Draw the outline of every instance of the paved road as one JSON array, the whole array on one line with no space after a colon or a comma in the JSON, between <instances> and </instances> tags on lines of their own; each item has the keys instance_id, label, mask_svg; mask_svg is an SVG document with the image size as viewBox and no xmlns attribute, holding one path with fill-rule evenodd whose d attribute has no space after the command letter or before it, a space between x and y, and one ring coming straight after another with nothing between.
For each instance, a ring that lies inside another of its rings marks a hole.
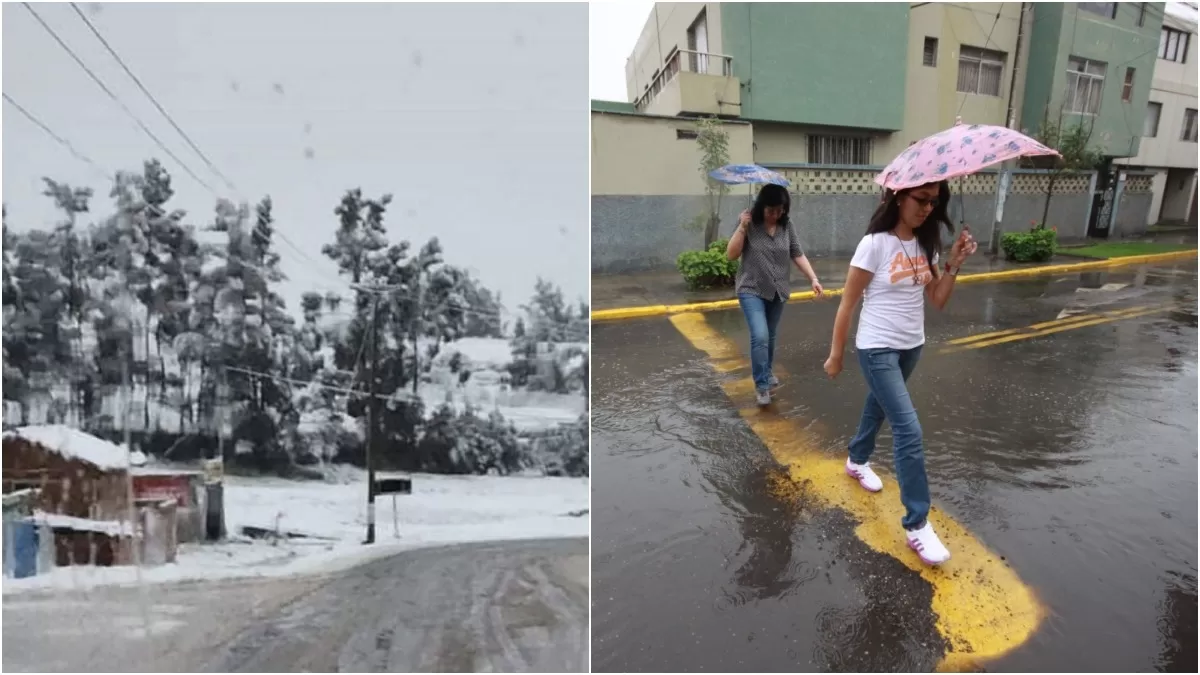
<instances>
[{"instance_id":1,"label":"paved road","mask_svg":"<svg viewBox=\"0 0 1200 675\"><path fill-rule=\"evenodd\" d=\"M112 589L4 599L5 671L379 672L586 672L588 663L587 540L552 541L494 543L412 551L355 568L332 578L233 582L151 588L144 605L136 589ZM148 618L152 639L145 639Z\"/></svg>"},{"instance_id":2,"label":"paved road","mask_svg":"<svg viewBox=\"0 0 1200 675\"><path fill-rule=\"evenodd\" d=\"M838 473L866 391L852 359L834 384L821 373L836 304L794 304L785 309L778 359L786 379L777 402L765 412L755 411L745 375L746 328L737 311L593 326L593 670L598 671L918 671L972 665L995 671L1196 671L1197 657L1197 264L1187 264L959 287L947 312L930 311L927 350L910 385L926 432L928 467L940 529L954 532L952 565L942 571L925 571L901 545L894 480L878 496L865 496ZM881 474L891 474L890 437L884 431L875 460Z\"/></svg>"}]
</instances>

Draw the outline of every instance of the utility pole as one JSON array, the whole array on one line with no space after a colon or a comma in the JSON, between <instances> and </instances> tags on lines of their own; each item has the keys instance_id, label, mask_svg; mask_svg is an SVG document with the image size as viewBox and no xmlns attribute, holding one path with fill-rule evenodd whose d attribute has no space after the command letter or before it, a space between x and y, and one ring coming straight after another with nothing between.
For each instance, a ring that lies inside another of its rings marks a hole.
<instances>
[{"instance_id":1,"label":"utility pole","mask_svg":"<svg viewBox=\"0 0 1200 675\"><path fill-rule=\"evenodd\" d=\"M1015 102L1015 94L1017 87L1020 58L1025 29L1025 20L1029 3L1021 2L1018 23L1018 31L1015 47L1006 115L1006 126L1011 129L1017 129L1017 118ZM1011 180L1011 168L1005 165L1002 169L998 179L994 218L988 247L990 255L997 255L1000 249L1001 227L1004 205Z\"/></svg>"},{"instance_id":2,"label":"utility pole","mask_svg":"<svg viewBox=\"0 0 1200 675\"><path fill-rule=\"evenodd\" d=\"M377 333L378 303L379 293L372 289L370 330L368 338L368 379L367 428L366 434L365 459L368 477L367 518L367 532L364 544L375 544L375 526L376 522L375 499L376 480L373 457L373 447L376 436L377 417L376 413L377 397L377 368L378 364Z\"/></svg>"}]
</instances>

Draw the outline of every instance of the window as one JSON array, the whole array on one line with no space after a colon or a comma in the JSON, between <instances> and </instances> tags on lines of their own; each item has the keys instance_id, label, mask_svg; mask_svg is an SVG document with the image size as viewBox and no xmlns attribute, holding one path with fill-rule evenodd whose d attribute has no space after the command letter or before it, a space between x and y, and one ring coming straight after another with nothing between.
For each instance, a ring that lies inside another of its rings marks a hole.
<instances>
[{"instance_id":1,"label":"window","mask_svg":"<svg viewBox=\"0 0 1200 675\"><path fill-rule=\"evenodd\" d=\"M963 45L960 49L958 60L957 92L994 96L1000 96L1002 75L1004 70L1006 55L1002 52L971 47Z\"/></svg>"},{"instance_id":2,"label":"window","mask_svg":"<svg viewBox=\"0 0 1200 675\"><path fill-rule=\"evenodd\" d=\"M1148 3L1144 2L1139 3L1139 7L1137 23L1137 27L1144 27L1147 14L1148 10Z\"/></svg>"},{"instance_id":3,"label":"window","mask_svg":"<svg viewBox=\"0 0 1200 675\"><path fill-rule=\"evenodd\" d=\"M1066 106L1067 112L1090 115L1098 114L1100 108L1104 82L1107 67L1105 63L1074 57L1068 59Z\"/></svg>"},{"instance_id":4,"label":"window","mask_svg":"<svg viewBox=\"0 0 1200 675\"><path fill-rule=\"evenodd\" d=\"M936 67L937 63L938 39L933 37L925 37L923 51L923 65L929 67Z\"/></svg>"},{"instance_id":5,"label":"window","mask_svg":"<svg viewBox=\"0 0 1200 675\"><path fill-rule=\"evenodd\" d=\"M872 139L868 137L856 137L808 135L808 163L813 164L859 165L870 165L871 159Z\"/></svg>"},{"instance_id":6,"label":"window","mask_svg":"<svg viewBox=\"0 0 1200 675\"><path fill-rule=\"evenodd\" d=\"M1126 70L1124 82L1122 90L1122 101L1127 102L1132 101L1134 85L1135 72L1135 68L1129 67Z\"/></svg>"},{"instance_id":7,"label":"window","mask_svg":"<svg viewBox=\"0 0 1200 675\"><path fill-rule=\"evenodd\" d=\"M1189 33L1166 27L1163 27L1160 36L1160 43L1158 53L1158 58L1179 63L1186 63L1186 58L1190 37Z\"/></svg>"},{"instance_id":8,"label":"window","mask_svg":"<svg viewBox=\"0 0 1200 675\"><path fill-rule=\"evenodd\" d=\"M1111 19L1116 18L1117 3L1113 2L1106 3L1086 2L1076 3L1078 9L1099 15Z\"/></svg>"},{"instance_id":9,"label":"window","mask_svg":"<svg viewBox=\"0 0 1200 675\"><path fill-rule=\"evenodd\" d=\"M1197 109L1185 109L1184 123L1181 136L1181 140L1194 143L1197 142Z\"/></svg>"},{"instance_id":10,"label":"window","mask_svg":"<svg viewBox=\"0 0 1200 675\"><path fill-rule=\"evenodd\" d=\"M682 129L676 128L677 140L693 140L698 139L699 135L698 131L689 129Z\"/></svg>"},{"instance_id":11,"label":"window","mask_svg":"<svg viewBox=\"0 0 1200 675\"><path fill-rule=\"evenodd\" d=\"M1148 105L1144 122L1143 137L1150 138L1157 137L1159 124L1161 118L1162 108L1162 104L1157 102L1149 102Z\"/></svg>"}]
</instances>

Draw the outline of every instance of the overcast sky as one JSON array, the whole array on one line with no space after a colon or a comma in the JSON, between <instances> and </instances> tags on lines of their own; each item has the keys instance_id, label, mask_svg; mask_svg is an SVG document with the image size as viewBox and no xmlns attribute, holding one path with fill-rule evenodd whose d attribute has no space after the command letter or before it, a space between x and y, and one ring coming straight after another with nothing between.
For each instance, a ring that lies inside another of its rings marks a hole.
<instances>
[{"instance_id":1,"label":"overcast sky","mask_svg":"<svg viewBox=\"0 0 1200 675\"><path fill-rule=\"evenodd\" d=\"M221 195L255 200L272 195L278 227L308 258L279 241L284 271L292 280L285 293L293 310L304 289L346 290L319 248L334 237L334 208L347 188L362 186L366 195L395 194L386 219L392 236L420 244L435 234L442 240L448 262L474 269L511 310L528 299L538 274L561 285L571 301L587 296L589 285L589 150L586 41L589 9L585 4L114 4L80 3L80 7L143 83L241 194L230 193L129 79L68 4L34 4L34 8L97 75L185 163ZM174 177L175 201L197 226L210 223L216 198L160 150L87 75L19 3L3 4L3 91L107 171L139 170L144 159L158 156ZM96 189L93 214L111 214L110 183L5 103L3 107L3 189L10 228L50 227L58 217L42 191L42 176Z\"/></svg>"},{"instance_id":2,"label":"overcast sky","mask_svg":"<svg viewBox=\"0 0 1200 675\"><path fill-rule=\"evenodd\" d=\"M590 95L592 99L627 101L625 82L625 65L654 6L654 2L636 1L615 3L595 3L590 5L589 43Z\"/></svg>"}]
</instances>

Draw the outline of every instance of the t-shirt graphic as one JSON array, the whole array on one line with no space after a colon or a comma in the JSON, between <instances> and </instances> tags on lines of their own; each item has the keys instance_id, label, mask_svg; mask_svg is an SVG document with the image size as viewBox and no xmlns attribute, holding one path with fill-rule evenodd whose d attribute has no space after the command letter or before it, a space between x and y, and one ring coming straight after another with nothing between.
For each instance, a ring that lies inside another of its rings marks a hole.
<instances>
[{"instance_id":1,"label":"t-shirt graphic","mask_svg":"<svg viewBox=\"0 0 1200 675\"><path fill-rule=\"evenodd\" d=\"M896 252L889 267L890 280L891 284L903 283L913 284L912 280L915 275L918 279L915 285L923 286L934 280L926 258L923 253L911 258L904 250Z\"/></svg>"},{"instance_id":2,"label":"t-shirt graphic","mask_svg":"<svg viewBox=\"0 0 1200 675\"><path fill-rule=\"evenodd\" d=\"M871 273L873 277L865 289L856 337L856 348L861 349L910 349L921 345L925 342L924 323L925 287L933 281L933 271L920 244L915 240L904 242L890 232L867 235L861 240L851 261L851 265ZM932 265L936 266L938 258L935 252Z\"/></svg>"}]
</instances>

